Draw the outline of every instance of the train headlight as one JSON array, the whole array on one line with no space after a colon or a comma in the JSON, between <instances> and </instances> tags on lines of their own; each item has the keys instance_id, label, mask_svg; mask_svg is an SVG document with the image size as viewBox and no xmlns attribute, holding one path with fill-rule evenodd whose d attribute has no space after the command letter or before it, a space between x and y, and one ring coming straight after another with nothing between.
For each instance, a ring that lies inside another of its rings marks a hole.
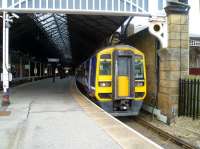
<instances>
[{"instance_id":1,"label":"train headlight","mask_svg":"<svg viewBox=\"0 0 200 149\"><path fill-rule=\"evenodd\" d=\"M144 86L144 82L138 81L136 81L135 84L135 86Z\"/></svg>"},{"instance_id":2,"label":"train headlight","mask_svg":"<svg viewBox=\"0 0 200 149\"><path fill-rule=\"evenodd\" d=\"M99 86L102 87L110 87L111 86L111 82L99 82Z\"/></svg>"}]
</instances>

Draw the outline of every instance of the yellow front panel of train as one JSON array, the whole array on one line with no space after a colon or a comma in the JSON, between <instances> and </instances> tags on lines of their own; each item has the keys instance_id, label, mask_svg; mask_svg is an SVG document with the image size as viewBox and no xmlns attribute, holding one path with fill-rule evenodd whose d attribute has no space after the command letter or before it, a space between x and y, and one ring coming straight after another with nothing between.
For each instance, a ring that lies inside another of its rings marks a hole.
<instances>
[{"instance_id":1,"label":"yellow front panel of train","mask_svg":"<svg viewBox=\"0 0 200 149\"><path fill-rule=\"evenodd\" d=\"M129 96L129 80L128 76L118 76L117 80L118 84L118 96L120 97L124 97Z\"/></svg>"}]
</instances>

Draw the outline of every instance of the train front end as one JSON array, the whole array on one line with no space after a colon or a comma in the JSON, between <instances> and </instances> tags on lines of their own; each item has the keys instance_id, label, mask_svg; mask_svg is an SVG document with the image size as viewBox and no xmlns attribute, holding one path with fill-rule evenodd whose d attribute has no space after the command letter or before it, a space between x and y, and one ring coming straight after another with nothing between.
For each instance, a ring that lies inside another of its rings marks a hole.
<instances>
[{"instance_id":1,"label":"train front end","mask_svg":"<svg viewBox=\"0 0 200 149\"><path fill-rule=\"evenodd\" d=\"M146 94L146 76L145 61L144 54L140 51L132 47L128 46L117 46L119 47L114 47L103 50L97 54L97 59L98 59L97 63L96 76L96 84L95 86L96 90L95 95L99 105L105 110L110 113L114 116L121 116L138 115L143 103L143 99L145 98Z\"/></svg>"}]
</instances>

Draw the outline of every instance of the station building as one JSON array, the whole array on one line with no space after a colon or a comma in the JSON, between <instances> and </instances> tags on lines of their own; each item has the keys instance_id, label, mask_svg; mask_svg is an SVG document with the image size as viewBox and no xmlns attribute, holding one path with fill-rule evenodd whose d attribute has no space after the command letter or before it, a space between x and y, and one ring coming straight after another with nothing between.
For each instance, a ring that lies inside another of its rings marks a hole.
<instances>
[{"instance_id":1,"label":"station building","mask_svg":"<svg viewBox=\"0 0 200 149\"><path fill-rule=\"evenodd\" d=\"M25 0L20 3L12 4L12 1L8 1L7 5L13 7L1 7L3 12L19 13L22 19L14 22L11 30L14 34L10 38L12 39L10 44L15 54L21 55L24 59L15 57L10 61L18 64L11 64L14 78L19 78L37 76L41 77L45 75L52 76L52 65L45 61L48 57L60 57L64 63L70 66L76 66L82 61L92 54L95 50L103 46L107 37L111 36L113 32L117 30L128 18L128 16L133 16L133 30L129 29L129 37L127 43L134 46L145 53L146 57L147 73L147 89L148 93L145 103L146 110L156 109L160 120L170 123L177 114L178 109L179 87L179 79L183 78L189 74L189 6L186 0L169 1L161 0L150 1L146 0L142 0L137 3L133 0L131 7L126 4L116 12L108 10L115 10L115 6L110 8L106 4L105 13L94 11L81 11L78 4L72 4L73 9L66 10L62 8L61 3L53 4L51 9L43 9L47 4L42 2L37 6L35 2L34 7L38 7L38 14L36 9L29 9L29 2ZM96 5L94 2L86 6L87 9L95 10ZM138 23L137 18L141 17L148 16L142 20L147 23ZM97 13L98 15L90 15L91 12ZM51 19L54 19L54 24L51 24ZM136 13L131 13L131 11L137 10ZM32 39L34 45L30 46ZM69 8L71 3L66 4ZM155 29L152 34L151 29ZM72 51L68 50L72 47ZM54 51L57 51L56 56ZM45 73L46 68L48 71ZM64 15L68 13L70 15Z\"/></svg>"}]
</instances>

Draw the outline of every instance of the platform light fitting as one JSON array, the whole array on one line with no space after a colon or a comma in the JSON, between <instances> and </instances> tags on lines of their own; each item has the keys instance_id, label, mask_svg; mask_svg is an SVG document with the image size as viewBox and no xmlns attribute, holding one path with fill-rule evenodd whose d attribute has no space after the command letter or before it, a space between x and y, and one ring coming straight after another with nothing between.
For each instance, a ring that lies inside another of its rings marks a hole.
<instances>
[{"instance_id":1,"label":"platform light fitting","mask_svg":"<svg viewBox=\"0 0 200 149\"><path fill-rule=\"evenodd\" d=\"M14 18L19 19L19 17L16 13L12 13L12 15Z\"/></svg>"}]
</instances>

